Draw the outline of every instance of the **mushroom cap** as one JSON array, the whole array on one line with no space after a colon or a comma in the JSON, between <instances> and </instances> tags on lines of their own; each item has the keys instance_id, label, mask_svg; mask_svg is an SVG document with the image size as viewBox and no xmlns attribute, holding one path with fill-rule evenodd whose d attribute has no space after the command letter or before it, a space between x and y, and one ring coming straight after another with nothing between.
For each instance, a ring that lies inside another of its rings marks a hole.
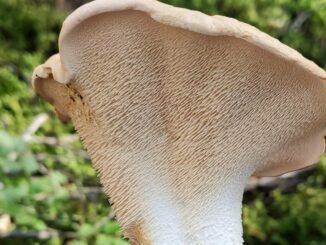
<instances>
[{"instance_id":1,"label":"mushroom cap","mask_svg":"<svg viewBox=\"0 0 326 245\"><path fill-rule=\"evenodd\" d=\"M64 44L65 37L75 28L84 21L93 17L105 13L129 10L141 11L147 14L154 20L165 25L179 28L209 36L228 36L242 39L288 61L292 62L300 66L305 70L310 72L323 79L326 80L326 72L313 62L305 58L297 51L285 45L278 40L250 25L239 21L233 18L217 15L213 16L209 16L200 12L172 6L153 0L123 0L119 1L111 0L97 0L82 6L67 17L63 24L59 38L59 50ZM63 57L63 63L66 63Z\"/></svg>"},{"instance_id":2,"label":"mushroom cap","mask_svg":"<svg viewBox=\"0 0 326 245\"><path fill-rule=\"evenodd\" d=\"M174 7L152 0L98 0L84 5L71 14L64 22L59 39L60 59L52 60L37 68L34 82L45 74L53 73L54 80L60 83L67 83L72 80L92 83L97 79L108 79L120 72L119 62L135 55L131 51L135 42L144 48L146 54L153 63L175 64L176 70L186 75L192 69L198 69L197 79L201 82L206 79L217 86L223 86L220 91L223 106L217 108L221 114L228 113L232 115L219 118L217 125L221 131L216 131L216 138L227 138L226 132L230 130L230 136L234 142L234 149L230 143L229 151L237 153L242 143L248 145L253 141L253 149L244 149L259 157L253 161L264 159L263 163L254 166L256 176L273 176L306 167L317 162L320 155L324 150L324 137L326 133L326 72L311 61L304 58L301 54L270 36L249 25L228 17L218 16L208 16L200 12ZM266 108L257 108L264 99L263 94L274 104L270 116ZM184 56L187 61L207 62L207 66L200 63L200 69L189 63L188 67L182 64ZM140 61L129 64L130 72L143 69ZM249 95L237 99L231 93L242 90ZM251 106L254 112L248 120L244 112ZM283 105L282 113L277 114L276 108ZM249 153L243 156L244 161L251 161L252 157L245 158ZM121 45L114 39L117 35L120 39ZM126 39L121 38L121 32L125 32ZM181 54L171 55L169 49L175 52ZM164 73L163 64L158 73ZM124 22L128 25L128 29L123 29ZM192 92L201 93L196 87ZM238 123L233 131L229 128ZM244 126L236 121L242 119ZM268 96L275 92L275 98ZM214 73L214 69L224 76ZM265 137L258 138L267 131ZM239 64L235 63L238 54ZM246 141L237 139L247 137ZM101 66L101 62L110 64ZM300 96L307 102L300 101ZM171 38L176 34L179 38ZM230 94L224 98L225 92ZM148 75L149 82L153 79ZM173 87L174 83L168 83ZM219 97L218 91L215 95ZM50 71L46 68L50 66Z\"/></svg>"},{"instance_id":3,"label":"mushroom cap","mask_svg":"<svg viewBox=\"0 0 326 245\"><path fill-rule=\"evenodd\" d=\"M59 54L55 54L50 57L45 63L36 67L33 72L32 77L32 84L33 88L37 94L50 103L55 107L56 112L57 116L62 122L66 122L70 120L69 115L65 112L67 108L66 107L67 96L65 92L65 85L61 83L65 83L67 79L65 69L62 67ZM58 99L57 95L60 95L59 99ZM62 81L60 83L57 81Z\"/></svg>"}]
</instances>

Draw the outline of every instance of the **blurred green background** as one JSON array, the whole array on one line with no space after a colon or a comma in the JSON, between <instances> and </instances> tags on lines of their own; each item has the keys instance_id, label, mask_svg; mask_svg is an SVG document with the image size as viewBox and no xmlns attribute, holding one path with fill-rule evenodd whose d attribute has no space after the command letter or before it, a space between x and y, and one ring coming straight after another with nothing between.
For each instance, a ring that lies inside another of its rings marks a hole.
<instances>
[{"instance_id":1,"label":"blurred green background","mask_svg":"<svg viewBox=\"0 0 326 245\"><path fill-rule=\"evenodd\" d=\"M119 226L112 215L108 201L102 192L98 180L85 151L76 137L72 124L63 125L56 118L52 108L34 94L29 83L33 68L52 54L57 53L57 39L63 19L76 7L86 1L45 0L0 0L0 244L129 244L122 237ZM279 188L264 185L256 186L245 192L243 214L245 244L290 244L319 245L326 244L326 157L323 156L317 168L285 180L280 180ZM299 51L322 67L326 68L326 0L165 0L165 2L178 6L199 10L208 14L219 14L233 17L253 25L266 32Z\"/></svg>"}]
</instances>

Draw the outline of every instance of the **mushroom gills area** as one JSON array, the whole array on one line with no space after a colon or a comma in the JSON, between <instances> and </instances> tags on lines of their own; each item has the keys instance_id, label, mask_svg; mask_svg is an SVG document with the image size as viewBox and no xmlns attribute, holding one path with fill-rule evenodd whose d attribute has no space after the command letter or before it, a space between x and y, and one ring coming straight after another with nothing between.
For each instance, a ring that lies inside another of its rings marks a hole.
<instances>
[{"instance_id":1,"label":"mushroom gills area","mask_svg":"<svg viewBox=\"0 0 326 245\"><path fill-rule=\"evenodd\" d=\"M72 85L83 96L83 103L71 108L70 115L91 156L105 190L109 196L118 219L126 236L136 243L145 244L214 244L238 244L242 242L241 213L242 194L246 180L257 168L271 161L277 152L309 134L325 127L325 99L318 85L310 85L316 78L286 61L242 40L232 37L217 37L207 36L158 23L145 14L137 11L122 11L96 16L79 25L65 38L60 51L67 69L75 75Z\"/></svg>"}]
</instances>

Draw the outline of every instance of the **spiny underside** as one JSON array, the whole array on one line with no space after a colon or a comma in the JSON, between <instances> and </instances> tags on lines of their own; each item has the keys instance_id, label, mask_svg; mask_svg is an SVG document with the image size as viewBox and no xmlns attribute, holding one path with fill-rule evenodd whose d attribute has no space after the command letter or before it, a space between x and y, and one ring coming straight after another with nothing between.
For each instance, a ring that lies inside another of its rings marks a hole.
<instances>
[{"instance_id":1,"label":"spiny underside","mask_svg":"<svg viewBox=\"0 0 326 245\"><path fill-rule=\"evenodd\" d=\"M232 36L210 36L168 25L173 19L161 19L161 24L144 12L132 10L98 14L83 21L65 33L60 43L60 58L57 62L62 69L62 79L68 73L74 74L67 85L53 79L58 75L54 67L45 84L46 74L35 78L35 89L56 107L59 117L65 120L71 118L91 157L106 192L110 197L114 210L126 236L135 244L153 244L152 238L160 236L154 232L150 236L149 231L156 230L167 231L175 229L179 234L184 233L187 241L199 240L195 231L207 229L199 226L199 217L210 217L218 198L228 200L230 195L235 199L228 205L222 205L217 213L227 213L241 207L242 190L247 178L252 174L267 175L276 175L306 166L316 161L324 149L324 136L326 132L326 85L320 76L321 72L309 61L294 62L248 41ZM310 69L304 70L301 64L306 64ZM232 232L241 233L239 226ZM158 220L167 220L162 224L157 225ZM222 220L226 227L230 220ZM317 76L311 70L318 70Z\"/></svg>"},{"instance_id":2,"label":"spiny underside","mask_svg":"<svg viewBox=\"0 0 326 245\"><path fill-rule=\"evenodd\" d=\"M70 109L74 123L86 146L98 171L106 191L110 195L114 208L127 236L137 240L136 230L131 228L135 222L141 224L145 214L151 215L145 200L154 195L165 197L171 205L180 206L180 211L185 213L184 225L192 224L192 220L210 200L212 193L218 194L220 182L226 185L236 174L248 170L248 174L265 168L269 163L274 165L268 174L278 174L296 168L298 163L303 167L310 163L311 157L307 159L297 159L295 153L300 150L317 150L312 157L317 159L322 142L321 132L325 124L325 97L321 95L325 90L313 75L296 68L292 64L241 40L230 37L209 37L154 22L142 12L124 11L99 16L78 27L67 37L67 43L61 50L67 53L76 76L72 83L83 97L84 105L78 104ZM92 121L85 112L85 105L92 116ZM187 206L184 200L191 201L193 206ZM315 145L307 144L309 136ZM104 43L97 40L109 40Z\"/></svg>"}]
</instances>

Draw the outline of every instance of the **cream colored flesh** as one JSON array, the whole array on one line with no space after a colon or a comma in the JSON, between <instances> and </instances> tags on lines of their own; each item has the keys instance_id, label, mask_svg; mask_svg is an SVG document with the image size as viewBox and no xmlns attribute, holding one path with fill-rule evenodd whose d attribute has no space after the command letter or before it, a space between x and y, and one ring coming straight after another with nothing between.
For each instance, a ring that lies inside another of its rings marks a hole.
<instances>
[{"instance_id":1,"label":"cream colored flesh","mask_svg":"<svg viewBox=\"0 0 326 245\"><path fill-rule=\"evenodd\" d=\"M231 35L239 29L225 28L223 33L228 35L208 35L199 23L208 23L207 18L218 18L178 9L175 13L171 8L153 1L131 0L122 1L123 5L109 0L88 8L84 7L66 20L60 41L60 53L36 69L33 76L34 87L38 93L54 105L60 118L71 118L89 153L105 190L109 197L125 236L134 244L220 244L231 245L242 244L241 211L242 195L247 178L253 174L265 176L277 175L314 164L324 149L323 139L326 133L326 91L325 72L290 48L269 39L264 47L263 39L266 35L250 27L240 35ZM186 20L183 30L179 25L181 19L163 19L168 10L176 16L181 11ZM196 20L191 31L191 19Z\"/></svg>"}]
</instances>

